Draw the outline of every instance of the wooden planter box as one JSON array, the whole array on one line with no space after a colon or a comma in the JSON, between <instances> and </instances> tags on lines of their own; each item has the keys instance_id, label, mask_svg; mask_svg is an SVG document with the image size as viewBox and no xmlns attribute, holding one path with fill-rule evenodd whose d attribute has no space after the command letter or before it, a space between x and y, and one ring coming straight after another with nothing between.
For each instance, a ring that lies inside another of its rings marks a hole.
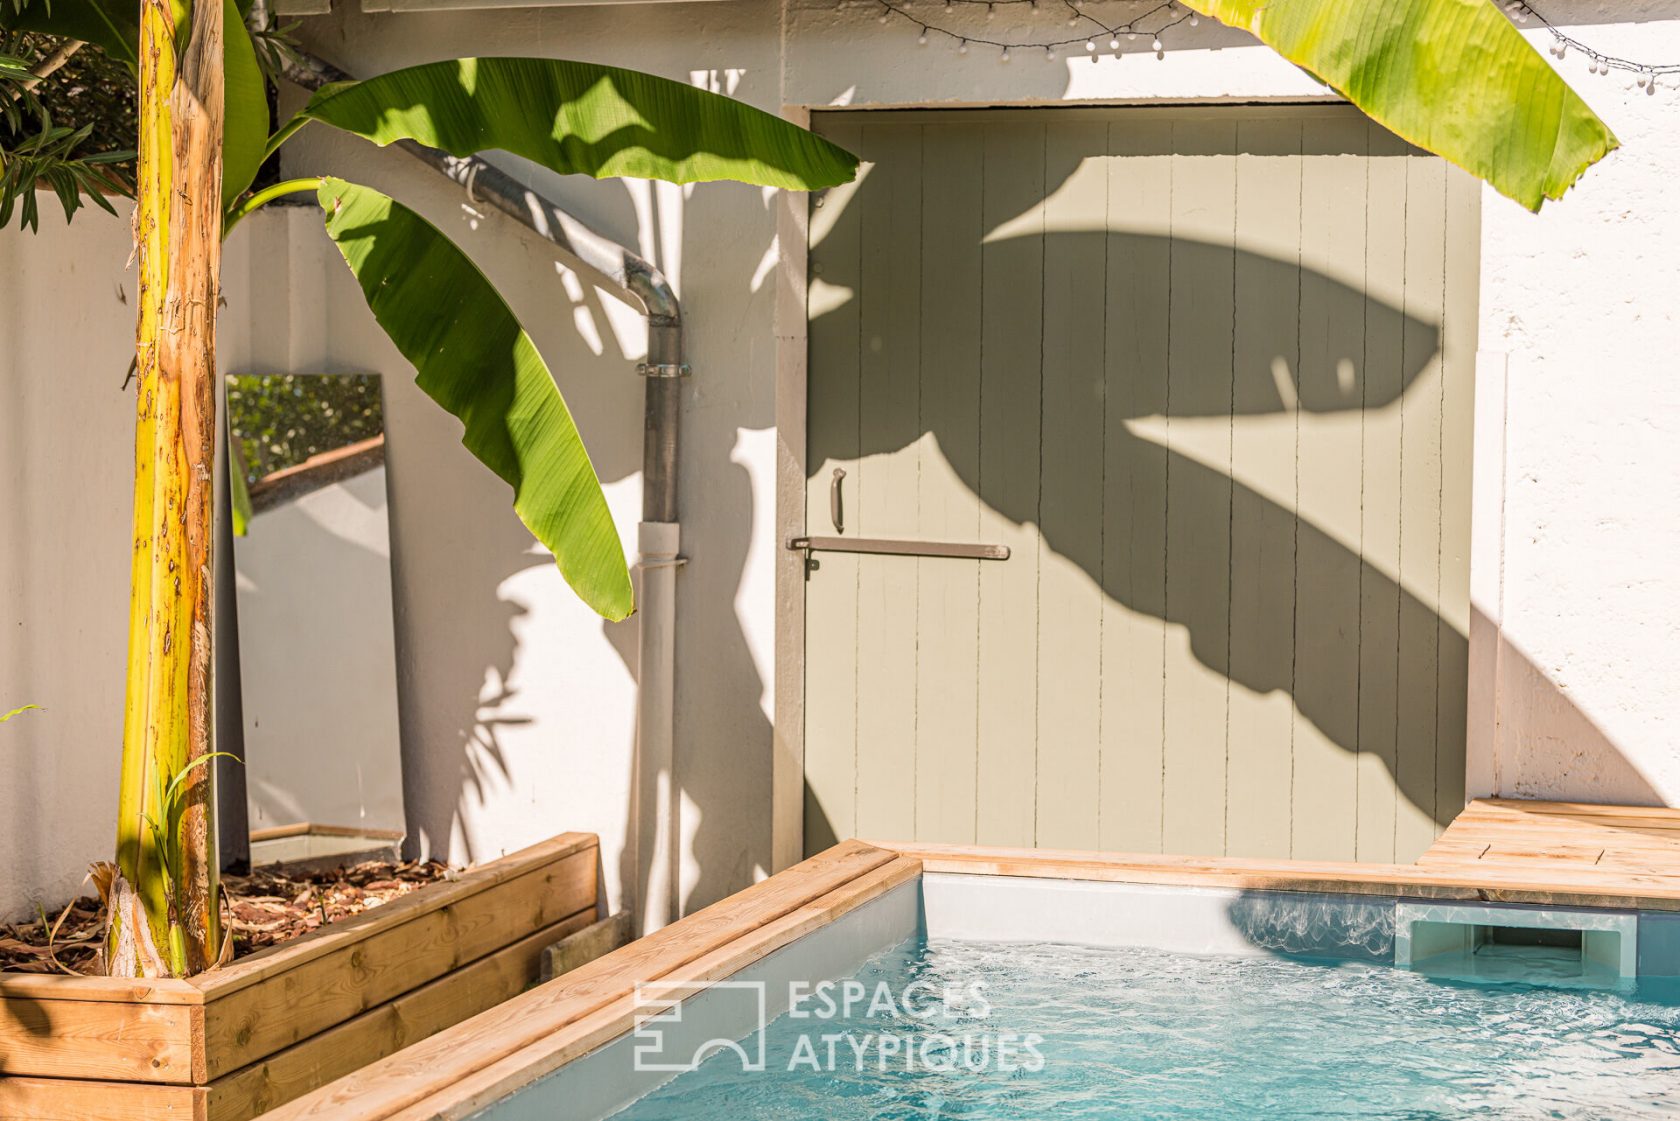
<instances>
[{"instance_id":1,"label":"wooden planter box","mask_svg":"<svg viewBox=\"0 0 1680 1121\"><path fill-rule=\"evenodd\" d=\"M180 1118L195 1121L244 1121L514 996L534 980L543 949L596 920L598 843L594 835L571 833L520 851L362 914L193 979L148 981L0 973L0 1120L143 1121Z\"/></svg>"}]
</instances>

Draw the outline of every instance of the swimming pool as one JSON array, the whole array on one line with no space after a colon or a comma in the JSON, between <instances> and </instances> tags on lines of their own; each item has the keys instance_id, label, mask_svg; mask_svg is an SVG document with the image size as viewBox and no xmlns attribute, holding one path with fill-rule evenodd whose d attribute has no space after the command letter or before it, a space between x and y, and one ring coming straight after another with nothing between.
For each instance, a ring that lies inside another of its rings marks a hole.
<instances>
[{"instance_id":1,"label":"swimming pool","mask_svg":"<svg viewBox=\"0 0 1680 1121\"><path fill-rule=\"evenodd\" d=\"M816 993L768 1026L764 1070L745 1072L739 1054L726 1048L615 1114L615 1121L729 1121L806 1118L854 1121L889 1118L1248 1119L1260 1117L1637 1118L1680 1114L1680 1016L1671 983L1634 992L1552 990L1517 984L1447 984L1376 963L1273 956L1195 956L1152 950L1075 947L1056 943L996 944L918 938L865 963L849 1010L842 987Z\"/></svg>"},{"instance_id":2,"label":"swimming pool","mask_svg":"<svg viewBox=\"0 0 1680 1121\"><path fill-rule=\"evenodd\" d=\"M1412 866L1317 866L991 852L951 859L847 843L286 1108L273 1117L461 1121L745 1121L890 1119L1367 1117L1451 1119L1475 1117L1613 1118L1676 1115L1680 1103L1680 900L1648 895L1651 908L1578 905L1602 897L1562 888L1499 890Z\"/></svg>"}]
</instances>

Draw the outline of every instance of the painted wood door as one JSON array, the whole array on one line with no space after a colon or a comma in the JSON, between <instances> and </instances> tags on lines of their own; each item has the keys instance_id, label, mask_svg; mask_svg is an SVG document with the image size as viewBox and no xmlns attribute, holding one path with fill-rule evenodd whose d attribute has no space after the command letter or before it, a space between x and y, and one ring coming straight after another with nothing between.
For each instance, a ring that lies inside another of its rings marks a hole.
<instances>
[{"instance_id":1,"label":"painted wood door","mask_svg":"<svg viewBox=\"0 0 1680 1121\"><path fill-rule=\"evenodd\" d=\"M1475 346L1479 192L1472 180L1341 106L1245 108L822 113L817 128L867 161L858 181L813 204L810 243L807 532L814 535L1007 545L1007 561L814 552L806 584L806 850L846 836L1042 847L1385 861L1414 859L1463 805L1472 367Z\"/></svg>"}]
</instances>

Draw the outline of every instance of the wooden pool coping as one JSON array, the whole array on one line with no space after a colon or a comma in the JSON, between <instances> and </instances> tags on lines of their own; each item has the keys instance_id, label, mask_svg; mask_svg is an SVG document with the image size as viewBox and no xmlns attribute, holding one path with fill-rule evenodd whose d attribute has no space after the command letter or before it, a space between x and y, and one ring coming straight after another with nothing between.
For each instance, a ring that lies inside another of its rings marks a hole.
<instances>
[{"instance_id":1,"label":"wooden pool coping","mask_svg":"<svg viewBox=\"0 0 1680 1121\"><path fill-rule=\"evenodd\" d=\"M263 1116L264 1121L459 1121L605 1043L632 1028L637 984L653 981L709 981L726 977L924 872L1419 898L1680 911L1680 810L1481 800L1473 803L1417 865L1189 857L847 841L614 952Z\"/></svg>"}]
</instances>

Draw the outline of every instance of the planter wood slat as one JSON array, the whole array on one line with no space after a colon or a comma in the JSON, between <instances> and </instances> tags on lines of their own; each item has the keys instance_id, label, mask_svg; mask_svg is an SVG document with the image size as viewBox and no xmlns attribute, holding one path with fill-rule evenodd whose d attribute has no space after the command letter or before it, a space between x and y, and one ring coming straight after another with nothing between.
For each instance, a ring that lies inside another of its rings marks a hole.
<instances>
[{"instance_id":1,"label":"planter wood slat","mask_svg":"<svg viewBox=\"0 0 1680 1121\"><path fill-rule=\"evenodd\" d=\"M542 861L524 875L473 886L471 893L457 893L435 885L368 913L352 939L340 937L330 952L256 962L259 968L227 979L210 973L203 982L208 1080L213 1080L329 1028L503 946L512 939L575 915L583 898L593 907L597 857L594 847L574 849L551 841L526 851Z\"/></svg>"},{"instance_id":2,"label":"planter wood slat","mask_svg":"<svg viewBox=\"0 0 1680 1121\"><path fill-rule=\"evenodd\" d=\"M594 909L577 914L530 937L267 1058L210 1083L208 1121L234 1121L255 1116L517 995L533 980L543 949L595 921Z\"/></svg>"},{"instance_id":3,"label":"planter wood slat","mask_svg":"<svg viewBox=\"0 0 1680 1121\"><path fill-rule=\"evenodd\" d=\"M0 1073L24 1073L59 1078L85 1078L184 1083L196 1082L203 1072L194 1070L195 1056L202 1053L202 1009L194 1005L45 1000L33 998L6 997L0 1013Z\"/></svg>"},{"instance_id":4,"label":"planter wood slat","mask_svg":"<svg viewBox=\"0 0 1680 1121\"><path fill-rule=\"evenodd\" d=\"M513 996L535 978L543 948L596 920L599 842L592 834L565 834L318 931L188 981L141 981L42 975L0 976L0 1120L193 1118L240 1121Z\"/></svg>"},{"instance_id":5,"label":"planter wood slat","mask_svg":"<svg viewBox=\"0 0 1680 1121\"><path fill-rule=\"evenodd\" d=\"M139 1117L151 1121L205 1121L205 1091L204 1087L133 1083L80 1081L21 1077L0 1077L0 1119L26 1118L30 1121L136 1121Z\"/></svg>"}]
</instances>

